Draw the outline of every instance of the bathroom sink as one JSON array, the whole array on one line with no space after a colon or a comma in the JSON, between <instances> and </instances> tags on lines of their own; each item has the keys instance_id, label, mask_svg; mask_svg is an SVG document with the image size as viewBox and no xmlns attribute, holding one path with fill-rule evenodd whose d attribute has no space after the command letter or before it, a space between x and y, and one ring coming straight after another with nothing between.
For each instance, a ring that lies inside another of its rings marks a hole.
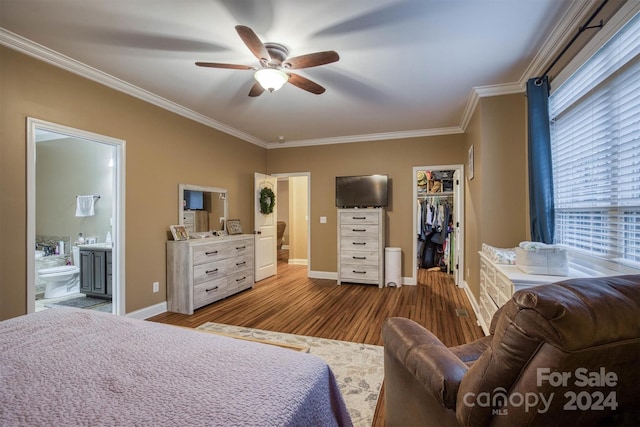
<instances>
[{"instance_id":1,"label":"bathroom sink","mask_svg":"<svg viewBox=\"0 0 640 427\"><path fill-rule=\"evenodd\" d=\"M43 258L45 256L45 252L41 250L36 250L35 253L35 258L38 259Z\"/></svg>"},{"instance_id":2,"label":"bathroom sink","mask_svg":"<svg viewBox=\"0 0 640 427\"><path fill-rule=\"evenodd\" d=\"M112 243L110 243L102 242L102 243L83 244L77 245L81 248L88 249L111 249L112 247Z\"/></svg>"}]
</instances>

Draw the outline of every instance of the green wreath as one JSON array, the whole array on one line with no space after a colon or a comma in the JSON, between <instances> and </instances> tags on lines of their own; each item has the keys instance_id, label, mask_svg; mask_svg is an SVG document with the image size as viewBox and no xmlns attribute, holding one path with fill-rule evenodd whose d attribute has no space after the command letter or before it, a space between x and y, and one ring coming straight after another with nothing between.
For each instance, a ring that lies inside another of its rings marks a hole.
<instances>
[{"instance_id":1,"label":"green wreath","mask_svg":"<svg viewBox=\"0 0 640 427\"><path fill-rule=\"evenodd\" d=\"M263 214L272 214L275 203L275 194L269 187L265 187L260 190L260 200L259 198L260 206L260 212Z\"/></svg>"}]
</instances>

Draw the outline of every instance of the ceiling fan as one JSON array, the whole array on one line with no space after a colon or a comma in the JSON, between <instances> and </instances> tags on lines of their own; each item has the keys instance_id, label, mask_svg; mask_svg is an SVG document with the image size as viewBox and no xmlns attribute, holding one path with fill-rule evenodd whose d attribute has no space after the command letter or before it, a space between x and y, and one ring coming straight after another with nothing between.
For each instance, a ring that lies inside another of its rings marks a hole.
<instances>
[{"instance_id":1,"label":"ceiling fan","mask_svg":"<svg viewBox=\"0 0 640 427\"><path fill-rule=\"evenodd\" d=\"M298 69L308 68L335 62L339 60L339 55L334 51L324 51L288 58L288 49L279 43L263 43L250 27L239 25L234 27L242 40L249 49L260 61L260 67L222 63L196 62L197 66L206 67L245 70L256 70L254 77L256 81L249 93L250 98L260 96L266 89L272 92L279 89L287 82L297 87L317 95L324 93L326 88L306 78L288 71Z\"/></svg>"}]
</instances>

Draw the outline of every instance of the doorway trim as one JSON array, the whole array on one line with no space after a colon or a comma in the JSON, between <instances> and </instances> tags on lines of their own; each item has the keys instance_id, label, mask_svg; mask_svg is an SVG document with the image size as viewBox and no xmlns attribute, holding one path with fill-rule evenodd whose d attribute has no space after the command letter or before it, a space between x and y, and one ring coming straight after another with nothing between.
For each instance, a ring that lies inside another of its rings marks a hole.
<instances>
[{"instance_id":1,"label":"doorway trim","mask_svg":"<svg viewBox=\"0 0 640 427\"><path fill-rule=\"evenodd\" d=\"M412 261L412 284L417 285L417 237L418 233L417 224L417 211L415 203L418 197L416 177L418 171L423 170L439 171L442 170L453 170L459 173L459 187L456 200L454 200L454 209L457 214L459 225L459 232L460 238L457 239L458 249L458 267L455 271L455 282L458 287L464 287L463 273L464 271L464 233L465 228L464 211L464 189L465 177L464 173L465 167L461 164L455 164L453 165L421 166L413 167L411 180L413 188L412 193L412 212L413 223L412 228L413 232L412 237L413 254Z\"/></svg>"},{"instance_id":2,"label":"doorway trim","mask_svg":"<svg viewBox=\"0 0 640 427\"><path fill-rule=\"evenodd\" d=\"M27 117L27 238L26 258L27 262L27 284L26 303L27 313L33 313L35 309L35 264L36 222L36 130L52 132L90 141L110 145L115 148L114 163L114 200L112 216L114 241L113 252L113 275L115 282L113 289L113 314L120 315L125 315L125 187L125 141L120 139L94 133L34 118Z\"/></svg>"},{"instance_id":3,"label":"doorway trim","mask_svg":"<svg viewBox=\"0 0 640 427\"><path fill-rule=\"evenodd\" d=\"M311 220L310 216L311 208L311 176L310 172L298 172L294 173L275 173L271 175L279 179L281 178L298 177L307 177L307 206L306 208L307 226L306 232L307 236L307 276L310 277L311 271Z\"/></svg>"}]
</instances>

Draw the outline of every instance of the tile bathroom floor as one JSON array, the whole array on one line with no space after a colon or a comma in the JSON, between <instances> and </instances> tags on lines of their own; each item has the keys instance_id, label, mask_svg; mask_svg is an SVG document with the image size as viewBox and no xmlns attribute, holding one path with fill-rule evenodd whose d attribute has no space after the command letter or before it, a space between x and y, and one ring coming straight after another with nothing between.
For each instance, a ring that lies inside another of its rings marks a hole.
<instances>
[{"instance_id":1,"label":"tile bathroom floor","mask_svg":"<svg viewBox=\"0 0 640 427\"><path fill-rule=\"evenodd\" d=\"M43 298L36 298L35 305L35 312L51 308L51 305L60 303L60 302L73 299L80 297L86 297L84 294L78 293L77 294L67 295L62 297L45 299ZM104 300L104 303L93 305L89 307L83 308L85 309L111 313L112 311L112 300Z\"/></svg>"}]
</instances>

